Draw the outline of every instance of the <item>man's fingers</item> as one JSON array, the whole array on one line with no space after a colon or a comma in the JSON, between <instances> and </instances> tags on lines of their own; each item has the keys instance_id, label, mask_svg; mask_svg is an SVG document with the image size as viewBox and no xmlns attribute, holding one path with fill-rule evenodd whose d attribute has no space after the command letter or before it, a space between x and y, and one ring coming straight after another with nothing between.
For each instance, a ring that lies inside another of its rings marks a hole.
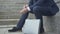
<instances>
[{"instance_id":1,"label":"man's fingers","mask_svg":"<svg viewBox=\"0 0 60 34\"><path fill-rule=\"evenodd\" d=\"M25 12L24 8L23 10L20 11L21 14L24 14Z\"/></svg>"},{"instance_id":2,"label":"man's fingers","mask_svg":"<svg viewBox=\"0 0 60 34\"><path fill-rule=\"evenodd\" d=\"M20 13L23 13L23 10L21 10Z\"/></svg>"},{"instance_id":3,"label":"man's fingers","mask_svg":"<svg viewBox=\"0 0 60 34\"><path fill-rule=\"evenodd\" d=\"M21 10L21 11L19 12L23 14L28 12L29 11L25 8Z\"/></svg>"}]
</instances>

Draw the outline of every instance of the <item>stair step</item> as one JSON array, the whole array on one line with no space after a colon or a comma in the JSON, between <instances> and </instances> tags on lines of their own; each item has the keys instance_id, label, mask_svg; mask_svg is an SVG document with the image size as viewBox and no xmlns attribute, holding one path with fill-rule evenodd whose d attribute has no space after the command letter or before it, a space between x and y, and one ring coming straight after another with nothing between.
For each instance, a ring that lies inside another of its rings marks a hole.
<instances>
[{"instance_id":1,"label":"stair step","mask_svg":"<svg viewBox=\"0 0 60 34\"><path fill-rule=\"evenodd\" d=\"M0 25L0 28L11 28L17 26L15 25Z\"/></svg>"},{"instance_id":2,"label":"stair step","mask_svg":"<svg viewBox=\"0 0 60 34\"><path fill-rule=\"evenodd\" d=\"M0 25L14 25L18 23L19 19L0 19Z\"/></svg>"},{"instance_id":3,"label":"stair step","mask_svg":"<svg viewBox=\"0 0 60 34\"><path fill-rule=\"evenodd\" d=\"M0 21L18 21L20 19L0 19Z\"/></svg>"}]
</instances>

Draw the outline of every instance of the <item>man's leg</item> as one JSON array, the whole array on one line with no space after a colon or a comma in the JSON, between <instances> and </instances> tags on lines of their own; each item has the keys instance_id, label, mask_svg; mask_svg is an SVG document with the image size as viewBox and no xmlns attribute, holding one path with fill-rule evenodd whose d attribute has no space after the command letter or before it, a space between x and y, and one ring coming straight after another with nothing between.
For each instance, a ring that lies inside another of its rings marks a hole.
<instances>
[{"instance_id":1,"label":"man's leg","mask_svg":"<svg viewBox=\"0 0 60 34\"><path fill-rule=\"evenodd\" d=\"M36 18L36 19L40 19L40 24L39 29L39 33L43 33L44 31L43 24L43 20L41 15L35 14Z\"/></svg>"},{"instance_id":2,"label":"man's leg","mask_svg":"<svg viewBox=\"0 0 60 34\"><path fill-rule=\"evenodd\" d=\"M29 13L25 13L27 14L23 14L20 19L17 25L17 28L22 29L23 25L24 25L25 21L27 18Z\"/></svg>"},{"instance_id":3,"label":"man's leg","mask_svg":"<svg viewBox=\"0 0 60 34\"><path fill-rule=\"evenodd\" d=\"M37 6L33 8L33 13L35 14L36 18L36 19L40 19L40 24L39 29L39 33L43 33L44 32L43 23L42 15L39 7Z\"/></svg>"},{"instance_id":4,"label":"man's leg","mask_svg":"<svg viewBox=\"0 0 60 34\"><path fill-rule=\"evenodd\" d=\"M43 24L43 20L42 16L37 14L36 16L35 14L36 18L36 19L40 19L40 26L39 29L40 27L39 32L42 33L44 32Z\"/></svg>"},{"instance_id":5,"label":"man's leg","mask_svg":"<svg viewBox=\"0 0 60 34\"><path fill-rule=\"evenodd\" d=\"M10 30L7 31L11 32L15 32L22 29L23 26L25 22L25 20L28 16L29 12L24 14L23 14L20 19L17 25L17 26Z\"/></svg>"}]
</instances>

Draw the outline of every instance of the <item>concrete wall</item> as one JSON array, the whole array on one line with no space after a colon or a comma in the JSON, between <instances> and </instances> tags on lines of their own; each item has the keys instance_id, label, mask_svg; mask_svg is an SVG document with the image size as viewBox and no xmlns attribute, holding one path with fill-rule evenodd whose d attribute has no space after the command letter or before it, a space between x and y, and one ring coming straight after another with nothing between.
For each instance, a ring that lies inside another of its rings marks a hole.
<instances>
[{"instance_id":1,"label":"concrete wall","mask_svg":"<svg viewBox=\"0 0 60 34\"><path fill-rule=\"evenodd\" d=\"M43 16L43 20L44 28L46 32L49 32L53 34L59 34L60 32L60 11L54 16ZM58 1L57 4L60 10L60 0L56 0L54 1Z\"/></svg>"}]
</instances>

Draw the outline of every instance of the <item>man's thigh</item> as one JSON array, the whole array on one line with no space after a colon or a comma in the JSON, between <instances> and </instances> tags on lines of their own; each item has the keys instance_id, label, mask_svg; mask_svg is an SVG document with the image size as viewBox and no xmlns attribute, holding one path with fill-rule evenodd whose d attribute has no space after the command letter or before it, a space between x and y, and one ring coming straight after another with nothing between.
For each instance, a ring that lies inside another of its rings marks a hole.
<instances>
[{"instance_id":1,"label":"man's thigh","mask_svg":"<svg viewBox=\"0 0 60 34\"><path fill-rule=\"evenodd\" d=\"M41 15L44 16L52 16L51 11L50 13L50 8L49 7L45 7L35 6L33 9L33 13L35 13L36 15L36 13Z\"/></svg>"}]
</instances>

